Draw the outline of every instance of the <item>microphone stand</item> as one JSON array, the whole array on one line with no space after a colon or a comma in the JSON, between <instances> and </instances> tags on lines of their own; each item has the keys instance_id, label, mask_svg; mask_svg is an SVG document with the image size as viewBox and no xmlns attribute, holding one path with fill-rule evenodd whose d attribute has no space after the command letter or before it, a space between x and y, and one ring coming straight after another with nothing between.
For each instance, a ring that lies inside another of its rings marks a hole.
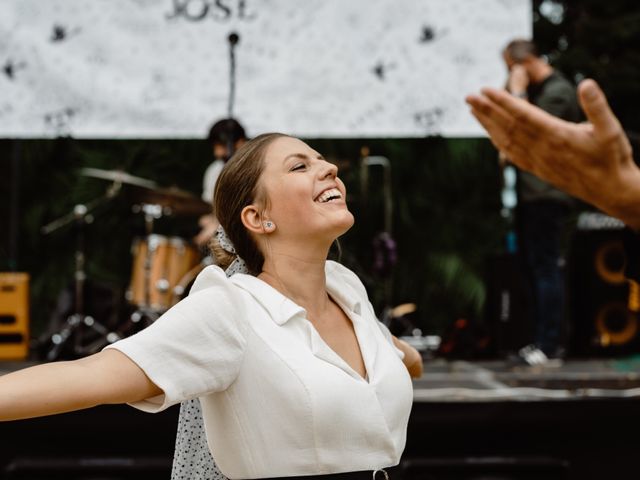
<instances>
[{"instance_id":1,"label":"microphone stand","mask_svg":"<svg viewBox=\"0 0 640 480\"><path fill-rule=\"evenodd\" d=\"M230 63L229 78L229 92L227 116L228 119L233 119L233 112L235 101L235 80L236 72L235 49L236 46L239 42L239 36L235 31L228 35L229 47L229 59ZM227 137L226 154L225 163L234 154L235 146L234 139L229 130L231 129L229 125L227 125Z\"/></svg>"},{"instance_id":2,"label":"microphone stand","mask_svg":"<svg viewBox=\"0 0 640 480\"><path fill-rule=\"evenodd\" d=\"M233 110L235 99L235 77L236 71L235 52L235 48L239 41L239 36L236 32L232 32L228 37L229 44L230 64L230 72L229 79L230 83L228 105L227 118L233 118Z\"/></svg>"}]
</instances>

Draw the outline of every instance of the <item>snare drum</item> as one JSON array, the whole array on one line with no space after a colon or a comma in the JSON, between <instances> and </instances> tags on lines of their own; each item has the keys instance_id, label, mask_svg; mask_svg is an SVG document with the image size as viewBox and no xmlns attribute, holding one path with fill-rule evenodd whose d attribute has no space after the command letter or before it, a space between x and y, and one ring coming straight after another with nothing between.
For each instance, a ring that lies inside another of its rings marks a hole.
<instances>
[{"instance_id":1,"label":"snare drum","mask_svg":"<svg viewBox=\"0 0 640 480\"><path fill-rule=\"evenodd\" d=\"M143 238L136 238L132 246L133 264L130 284L127 294L128 301L134 305L160 311L166 310L175 303L173 289L179 284L180 280L200 262L200 252L188 241L179 237L166 237L161 235L153 234Z\"/></svg>"}]
</instances>

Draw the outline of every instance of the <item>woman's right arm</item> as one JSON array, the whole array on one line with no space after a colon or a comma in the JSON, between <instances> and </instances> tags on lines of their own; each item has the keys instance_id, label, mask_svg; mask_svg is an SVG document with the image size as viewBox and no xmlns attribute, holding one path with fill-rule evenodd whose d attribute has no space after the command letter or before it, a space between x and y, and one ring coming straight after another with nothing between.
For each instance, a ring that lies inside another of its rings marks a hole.
<instances>
[{"instance_id":1,"label":"woman's right arm","mask_svg":"<svg viewBox=\"0 0 640 480\"><path fill-rule=\"evenodd\" d=\"M114 349L108 349L80 360L44 364L11 373L0 377L0 420L15 420L73 411L87 408L102 404L110 404L135 402L161 394L162 390L154 384L138 366L124 354Z\"/></svg>"},{"instance_id":2,"label":"woman's right arm","mask_svg":"<svg viewBox=\"0 0 640 480\"><path fill-rule=\"evenodd\" d=\"M411 378L420 378L423 373L423 362L421 354L413 347L406 342L392 335L391 336L394 346L404 353L403 363L409 372Z\"/></svg>"}]
</instances>

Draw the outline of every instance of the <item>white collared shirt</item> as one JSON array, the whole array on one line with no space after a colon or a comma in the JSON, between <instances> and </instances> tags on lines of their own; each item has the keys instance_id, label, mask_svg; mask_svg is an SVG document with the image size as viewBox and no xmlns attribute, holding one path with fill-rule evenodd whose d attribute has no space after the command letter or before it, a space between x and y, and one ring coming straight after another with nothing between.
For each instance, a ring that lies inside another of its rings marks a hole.
<instances>
[{"instance_id":1,"label":"white collared shirt","mask_svg":"<svg viewBox=\"0 0 640 480\"><path fill-rule=\"evenodd\" d=\"M165 394L132 405L144 411L157 412L188 398L200 397L209 447L222 472L229 478L256 478L310 475L374 469L398 465L405 444L407 424L412 403L412 383L399 351L392 345L389 331L376 319L363 285L354 273L337 263L326 261L327 291L352 321L367 372L367 379L363 378L326 344L306 316L305 310L256 277L239 273L228 279L220 268L209 265L199 276L189 296L140 333L111 345L131 358Z\"/></svg>"},{"instance_id":2,"label":"white collared shirt","mask_svg":"<svg viewBox=\"0 0 640 480\"><path fill-rule=\"evenodd\" d=\"M203 176L203 188L201 197L205 202L209 203L213 203L213 197L216 183L219 176L222 170L225 165L224 161L220 159L215 159L207 168Z\"/></svg>"}]
</instances>

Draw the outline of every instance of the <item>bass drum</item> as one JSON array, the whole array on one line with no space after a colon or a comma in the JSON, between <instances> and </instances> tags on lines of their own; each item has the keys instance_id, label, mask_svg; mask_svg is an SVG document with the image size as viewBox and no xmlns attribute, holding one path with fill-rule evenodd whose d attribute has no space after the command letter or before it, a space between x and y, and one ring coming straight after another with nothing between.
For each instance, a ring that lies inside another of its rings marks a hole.
<instances>
[{"instance_id":1,"label":"bass drum","mask_svg":"<svg viewBox=\"0 0 640 480\"><path fill-rule=\"evenodd\" d=\"M134 259L130 284L127 294L127 300L137 307L148 308L158 312L164 312L173 305L173 292L183 277L199 265L200 251L188 241L179 237L167 237L160 235L153 234L143 238L138 238L133 242L132 251Z\"/></svg>"}]
</instances>

